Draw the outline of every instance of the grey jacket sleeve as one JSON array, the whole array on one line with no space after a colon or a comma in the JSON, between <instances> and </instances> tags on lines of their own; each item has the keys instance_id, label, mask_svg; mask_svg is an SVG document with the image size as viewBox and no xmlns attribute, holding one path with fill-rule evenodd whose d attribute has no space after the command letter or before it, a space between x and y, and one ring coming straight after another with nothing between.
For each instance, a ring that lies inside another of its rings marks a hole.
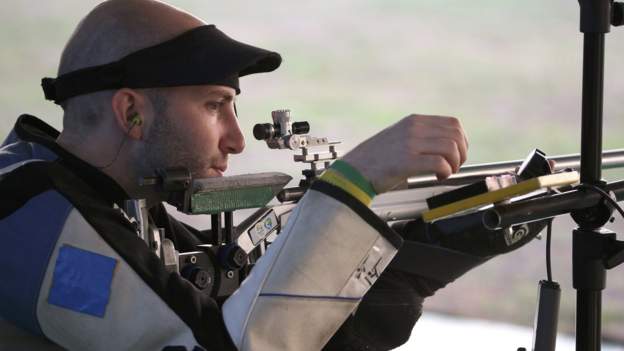
<instances>
[{"instance_id":1,"label":"grey jacket sleeve","mask_svg":"<svg viewBox=\"0 0 624 351\"><path fill-rule=\"evenodd\" d=\"M391 261L402 242L399 236L362 204L338 188L320 181L314 184L291 215L288 224L237 291L224 303L223 312L225 324L236 346L242 350L320 350L356 308L366 293Z\"/></svg>"}]
</instances>

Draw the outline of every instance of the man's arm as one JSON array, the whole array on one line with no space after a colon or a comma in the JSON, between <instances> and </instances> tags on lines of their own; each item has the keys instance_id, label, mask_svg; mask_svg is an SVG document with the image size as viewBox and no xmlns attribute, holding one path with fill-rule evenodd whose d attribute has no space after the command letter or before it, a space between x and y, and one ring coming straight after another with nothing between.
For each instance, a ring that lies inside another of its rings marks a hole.
<instances>
[{"instance_id":1,"label":"man's arm","mask_svg":"<svg viewBox=\"0 0 624 351\"><path fill-rule=\"evenodd\" d=\"M354 310L393 257L399 245L387 245L398 241L395 234L367 208L369 198L366 191L343 192L340 188L341 179L321 177L301 201L286 228L272 245L241 287L224 305L224 319L236 345L242 349L284 349L313 350L320 349ZM467 147L466 138L457 119L447 117L409 116L358 146L342 159L371 184L377 193L389 190L402 183L410 176L435 172L442 179L457 171L466 158ZM394 294L407 301L407 325L408 333L420 313L420 300L412 285L402 283L397 290L397 279L391 277L380 282L382 288L373 293L387 289L393 291L382 295ZM373 279L355 289L345 289L350 283L370 274L370 266L363 274L358 270L369 262L376 252Z\"/></svg>"},{"instance_id":2,"label":"man's arm","mask_svg":"<svg viewBox=\"0 0 624 351\"><path fill-rule=\"evenodd\" d=\"M242 350L320 350L354 309L391 260L401 242L400 237L364 205L339 188L322 181L316 181L290 217L286 227L268 249L238 290L223 305L224 320L235 344Z\"/></svg>"}]
</instances>

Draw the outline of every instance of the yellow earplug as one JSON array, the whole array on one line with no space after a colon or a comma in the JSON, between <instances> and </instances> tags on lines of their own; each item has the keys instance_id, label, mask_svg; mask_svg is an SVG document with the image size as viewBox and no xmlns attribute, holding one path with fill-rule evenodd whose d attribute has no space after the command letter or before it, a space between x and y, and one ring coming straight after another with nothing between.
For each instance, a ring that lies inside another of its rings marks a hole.
<instances>
[{"instance_id":1,"label":"yellow earplug","mask_svg":"<svg viewBox=\"0 0 624 351\"><path fill-rule=\"evenodd\" d=\"M129 120L130 126L130 127L139 126L142 124L142 119L139 113L136 113L132 115Z\"/></svg>"}]
</instances>

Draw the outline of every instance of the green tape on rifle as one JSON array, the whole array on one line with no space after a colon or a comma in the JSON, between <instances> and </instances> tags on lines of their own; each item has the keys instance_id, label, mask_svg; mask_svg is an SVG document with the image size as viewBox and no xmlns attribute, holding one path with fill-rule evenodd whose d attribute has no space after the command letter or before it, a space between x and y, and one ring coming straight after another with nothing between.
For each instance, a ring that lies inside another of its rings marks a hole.
<instances>
[{"instance_id":1,"label":"green tape on rifle","mask_svg":"<svg viewBox=\"0 0 624 351\"><path fill-rule=\"evenodd\" d=\"M192 195L191 200L191 213L196 214L211 214L223 212L227 212L240 209L257 208L265 206L275 195L271 187L258 187L256 188L248 188L233 190L221 191L217 191Z\"/></svg>"},{"instance_id":2,"label":"green tape on rifle","mask_svg":"<svg viewBox=\"0 0 624 351\"><path fill-rule=\"evenodd\" d=\"M190 203L188 207L188 213L193 214L210 214L233 211L239 209L243 209L264 207L292 178L288 175L276 172L270 172L226 177L196 179L193 184L193 191L190 197Z\"/></svg>"}]
</instances>

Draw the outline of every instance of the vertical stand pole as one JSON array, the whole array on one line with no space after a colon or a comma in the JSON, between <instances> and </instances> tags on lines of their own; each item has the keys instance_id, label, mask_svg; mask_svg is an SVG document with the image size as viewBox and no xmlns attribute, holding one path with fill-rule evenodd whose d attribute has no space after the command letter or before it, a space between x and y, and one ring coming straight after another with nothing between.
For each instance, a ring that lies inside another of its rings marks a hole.
<instances>
[{"instance_id":1,"label":"vertical stand pole","mask_svg":"<svg viewBox=\"0 0 624 351\"><path fill-rule=\"evenodd\" d=\"M579 0L580 8L580 31L584 33L582 111L581 160L581 183L601 186L602 133L603 105L604 59L605 34L610 31L612 0ZM596 213L602 210L595 208L577 212L573 217L579 226L573 233L573 286L577 290L576 339L576 351L601 351L601 294L606 284L606 269L603 262L605 236L601 232L601 226L605 224Z\"/></svg>"},{"instance_id":2,"label":"vertical stand pole","mask_svg":"<svg viewBox=\"0 0 624 351\"><path fill-rule=\"evenodd\" d=\"M592 230L575 229L573 233L573 285L577 292L576 317L576 351L599 351L601 347L601 292L606 286L606 268L604 262L605 251L611 240L616 238L614 233L603 233Z\"/></svg>"},{"instance_id":3,"label":"vertical stand pole","mask_svg":"<svg viewBox=\"0 0 624 351\"><path fill-rule=\"evenodd\" d=\"M581 183L597 184L601 179L602 135L603 101L604 59L604 33L584 33L584 40L583 69L583 86L581 152Z\"/></svg>"}]
</instances>

